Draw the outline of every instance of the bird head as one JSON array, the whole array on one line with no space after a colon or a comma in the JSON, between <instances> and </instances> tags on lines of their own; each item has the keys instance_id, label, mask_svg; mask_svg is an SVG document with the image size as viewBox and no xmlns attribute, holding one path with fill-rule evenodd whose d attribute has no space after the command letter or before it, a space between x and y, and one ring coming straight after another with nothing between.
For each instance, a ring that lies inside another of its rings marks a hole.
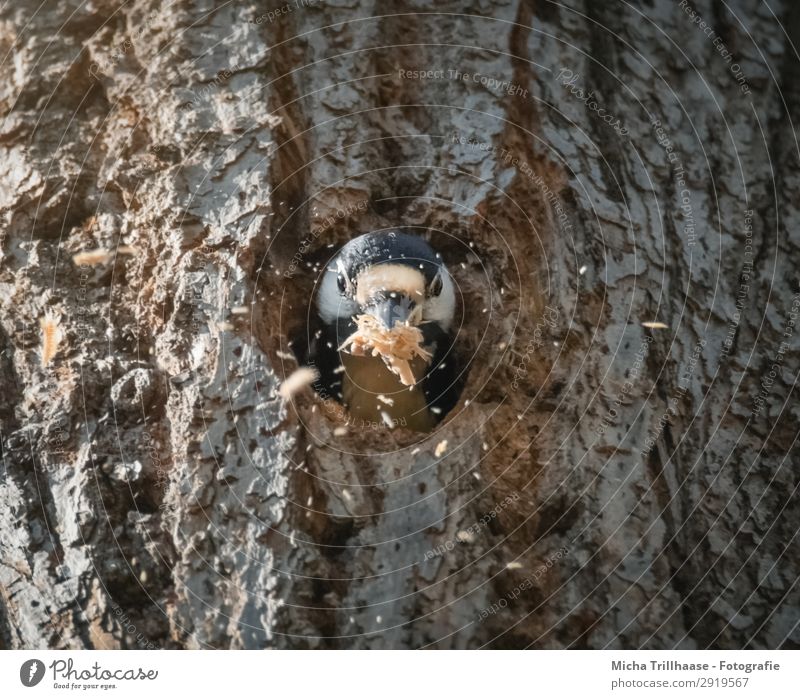
<instances>
[{"instance_id":1,"label":"bird head","mask_svg":"<svg viewBox=\"0 0 800 699\"><path fill-rule=\"evenodd\" d=\"M419 237L393 231L386 231L362 235L348 242L328 265L321 281L316 300L319 315L326 324L333 324L344 329L359 315L372 315L385 329L392 330L397 324L423 326L436 323L442 331L449 332L455 313L455 288L451 277L440 255Z\"/></svg>"}]
</instances>

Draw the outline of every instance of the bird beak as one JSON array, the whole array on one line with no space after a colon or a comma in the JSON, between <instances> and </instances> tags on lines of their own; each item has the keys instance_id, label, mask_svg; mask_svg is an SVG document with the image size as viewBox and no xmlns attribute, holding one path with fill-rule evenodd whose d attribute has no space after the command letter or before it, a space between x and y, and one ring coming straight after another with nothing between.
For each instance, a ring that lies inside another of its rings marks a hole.
<instances>
[{"instance_id":1,"label":"bird beak","mask_svg":"<svg viewBox=\"0 0 800 699\"><path fill-rule=\"evenodd\" d=\"M368 305L365 309L366 313L374 317L380 322L382 326L389 330L393 329L396 323L405 324L416 324L416 308L408 297L402 294L397 294L395 298L385 298Z\"/></svg>"}]
</instances>

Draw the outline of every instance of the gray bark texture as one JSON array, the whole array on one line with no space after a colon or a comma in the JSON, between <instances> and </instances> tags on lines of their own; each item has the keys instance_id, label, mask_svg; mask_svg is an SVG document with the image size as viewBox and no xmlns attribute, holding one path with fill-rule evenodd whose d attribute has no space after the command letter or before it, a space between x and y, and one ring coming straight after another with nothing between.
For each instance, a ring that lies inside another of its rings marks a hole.
<instances>
[{"instance_id":1,"label":"gray bark texture","mask_svg":"<svg viewBox=\"0 0 800 699\"><path fill-rule=\"evenodd\" d=\"M793 125L800 114L800 8L789 0L609 0L289 1L289 5L198 0L4 2L0 11L0 438L0 648L800 648L800 574L797 380L800 352L800 150ZM467 378L460 402L430 436L359 423L306 387L284 401L277 388L296 369L318 274L338 246L361 232L399 226L428 237L453 270L465 315L457 345Z\"/></svg>"}]
</instances>

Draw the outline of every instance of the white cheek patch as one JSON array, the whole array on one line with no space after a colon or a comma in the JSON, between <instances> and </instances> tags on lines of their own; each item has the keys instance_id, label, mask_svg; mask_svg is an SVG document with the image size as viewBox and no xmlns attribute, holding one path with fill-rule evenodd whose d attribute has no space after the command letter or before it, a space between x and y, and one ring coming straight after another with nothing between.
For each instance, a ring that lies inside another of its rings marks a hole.
<instances>
[{"instance_id":1,"label":"white cheek patch","mask_svg":"<svg viewBox=\"0 0 800 699\"><path fill-rule=\"evenodd\" d=\"M356 299L362 306L367 304L376 293L385 291L402 293L412 300L420 302L424 299L425 291L425 279L421 271L405 264L380 264L369 268L360 273L356 280Z\"/></svg>"},{"instance_id":2,"label":"white cheek patch","mask_svg":"<svg viewBox=\"0 0 800 699\"><path fill-rule=\"evenodd\" d=\"M442 268L441 272L442 278L442 290L439 296L430 298L426 300L423 310L423 322L428 322L432 321L438 323L443 330L450 330L454 318L456 307L456 300L455 287L452 279L446 269Z\"/></svg>"},{"instance_id":3,"label":"white cheek patch","mask_svg":"<svg viewBox=\"0 0 800 699\"><path fill-rule=\"evenodd\" d=\"M337 278L337 270L328 268L323 277L316 299L320 317L327 323L333 323L340 317L351 317L358 312L358 305L348 297L344 296L339 292Z\"/></svg>"}]
</instances>

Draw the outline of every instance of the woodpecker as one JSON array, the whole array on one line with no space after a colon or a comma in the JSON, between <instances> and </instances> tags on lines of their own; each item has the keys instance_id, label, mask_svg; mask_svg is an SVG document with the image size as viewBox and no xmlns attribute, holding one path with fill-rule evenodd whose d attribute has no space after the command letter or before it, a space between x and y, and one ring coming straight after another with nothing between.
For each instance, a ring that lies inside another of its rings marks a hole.
<instances>
[{"instance_id":1,"label":"woodpecker","mask_svg":"<svg viewBox=\"0 0 800 699\"><path fill-rule=\"evenodd\" d=\"M348 242L326 267L316 293L315 304L320 325L309 347L310 360L319 369L322 391L344 404L353 418L380 424L401 425L416 431L430 431L455 404L459 393L453 335L457 303L454 283L439 253L420 237L391 230L362 235ZM341 344L356 331L356 317L371 315L384 328L391 330L397 323L417 326L422 333L425 356L416 357L411 364L415 384L405 386L379 356L354 356Z\"/></svg>"}]
</instances>

